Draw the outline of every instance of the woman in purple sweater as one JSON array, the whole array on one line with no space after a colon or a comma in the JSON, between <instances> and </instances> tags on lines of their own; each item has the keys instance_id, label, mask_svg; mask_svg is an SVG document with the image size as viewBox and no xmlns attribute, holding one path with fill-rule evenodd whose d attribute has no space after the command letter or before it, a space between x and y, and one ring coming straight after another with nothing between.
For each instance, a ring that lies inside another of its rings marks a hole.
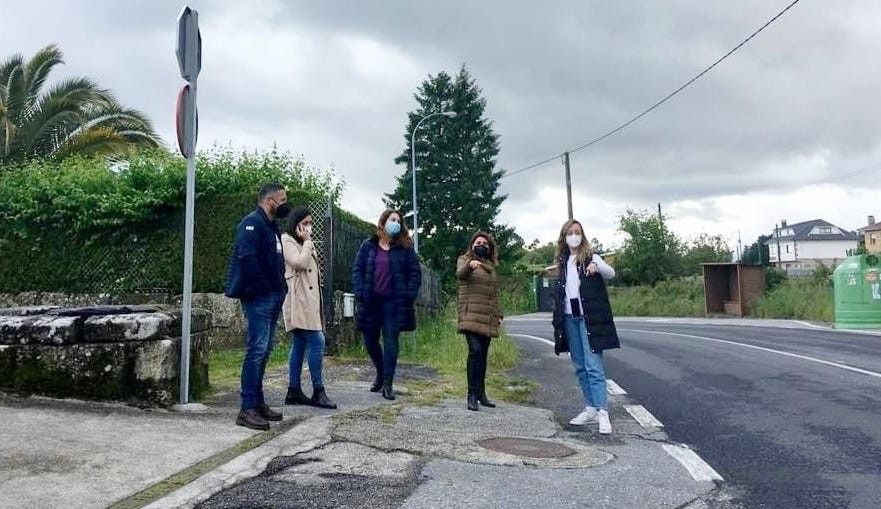
<instances>
[{"instance_id":1,"label":"woman in purple sweater","mask_svg":"<svg viewBox=\"0 0 881 509\"><path fill-rule=\"evenodd\" d=\"M362 332L365 347L376 369L376 378L370 390L374 392L382 391L383 398L394 400L393 384L398 356L400 332L415 330L415 303L421 283L421 271L408 229L403 223L401 214L394 210L386 210L380 217L375 235L363 242L358 252L353 269L353 289L358 307L357 327ZM382 334L383 345L378 341Z\"/></svg>"}]
</instances>

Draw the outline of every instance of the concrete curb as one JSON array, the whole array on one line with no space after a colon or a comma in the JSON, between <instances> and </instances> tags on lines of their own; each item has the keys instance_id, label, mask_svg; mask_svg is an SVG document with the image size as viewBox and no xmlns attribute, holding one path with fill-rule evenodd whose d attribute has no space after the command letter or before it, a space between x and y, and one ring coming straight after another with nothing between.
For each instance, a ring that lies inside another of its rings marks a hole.
<instances>
[{"instance_id":1,"label":"concrete curb","mask_svg":"<svg viewBox=\"0 0 881 509\"><path fill-rule=\"evenodd\" d=\"M332 423L330 415L310 418L264 444L236 458L179 489L145 506L146 509L191 508L224 489L232 486L239 482L260 475L274 458L282 456L292 456L321 447L331 442Z\"/></svg>"}]
</instances>

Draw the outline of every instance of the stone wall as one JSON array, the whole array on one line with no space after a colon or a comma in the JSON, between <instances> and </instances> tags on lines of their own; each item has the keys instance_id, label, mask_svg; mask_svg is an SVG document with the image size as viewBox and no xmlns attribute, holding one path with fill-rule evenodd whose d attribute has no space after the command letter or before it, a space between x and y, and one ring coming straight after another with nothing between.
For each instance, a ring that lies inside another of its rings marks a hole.
<instances>
[{"instance_id":1,"label":"stone wall","mask_svg":"<svg viewBox=\"0 0 881 509\"><path fill-rule=\"evenodd\" d=\"M246 333L244 315L239 301L218 293L193 293L193 308L210 315L212 327L204 333L211 349L243 348ZM44 306L68 307L73 306L95 306L120 304L125 302L141 304L180 306L180 296L172 296L165 294L139 294L116 297L106 294L78 294L72 295L56 293L27 292L18 294L0 294L0 308ZM342 318L342 292L335 292L335 317L327 323L327 353L332 355L340 351L342 346L359 340L354 324L354 318ZM281 341L286 335L281 318L277 330L277 340Z\"/></svg>"},{"instance_id":2,"label":"stone wall","mask_svg":"<svg viewBox=\"0 0 881 509\"><path fill-rule=\"evenodd\" d=\"M0 307L57 306L61 307L133 304L146 305L180 306L180 297L167 294L131 294L116 296L108 294L70 294L35 292L26 292L18 294L0 294ZM246 334L244 315L239 301L218 293L193 293L193 308L211 316L212 327L203 333L211 349L243 348ZM342 292L336 291L334 295L335 316L327 321L326 333L327 339L326 352L331 355L338 353L345 345L360 341L360 337L355 328L354 318L343 318ZM423 283L416 306L427 312L435 312L439 309L440 295L439 283L433 273L423 267ZM281 341L286 335L281 318L277 330L277 340ZM179 313L179 307L175 312Z\"/></svg>"},{"instance_id":3,"label":"stone wall","mask_svg":"<svg viewBox=\"0 0 881 509\"><path fill-rule=\"evenodd\" d=\"M138 406L169 406L179 399L179 375L181 324L179 307L157 305L65 307L48 305L0 309L0 388L21 393L89 399L122 401ZM208 334L211 328L210 314L203 310L195 310L193 314L190 375L191 396L196 399L208 388Z\"/></svg>"}]
</instances>

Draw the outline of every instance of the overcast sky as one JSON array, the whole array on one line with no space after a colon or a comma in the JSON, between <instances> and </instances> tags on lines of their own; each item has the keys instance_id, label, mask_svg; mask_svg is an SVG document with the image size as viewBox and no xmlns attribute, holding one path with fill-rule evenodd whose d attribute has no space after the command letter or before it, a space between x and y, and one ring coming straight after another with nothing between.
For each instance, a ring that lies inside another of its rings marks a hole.
<instances>
[{"instance_id":1,"label":"overcast sky","mask_svg":"<svg viewBox=\"0 0 881 509\"><path fill-rule=\"evenodd\" d=\"M203 41L203 70L199 80L200 147L216 143L263 149L276 143L316 167L331 168L348 183L343 206L369 220L381 213L381 194L390 191L402 169L392 162L404 147L404 130L416 86L431 73L455 73L464 62L485 93L488 115L500 137L499 167L512 171L587 142L640 112L713 62L788 4L790 0L692 1L454 1L242 2L213 0L190 3L199 12ZM822 218L851 230L865 225L867 214L881 215L877 182L881 182L881 3L876 0L803 1L687 90L618 135L571 156L575 216L608 247L622 241L616 230L617 216L628 207L655 210L659 201L677 233L686 238L704 232L724 235L734 249L739 229L746 245L783 218L793 222ZM114 91L124 104L146 111L170 146L173 142L173 107L180 80L174 55L176 18L183 4L169 1L135 2L102 1L62 2L0 0L0 59L15 51L29 55L48 43L59 43L67 64L54 76L88 75ZM501 220L514 226L524 239L552 240L567 215L562 166L556 161L504 180Z\"/></svg>"}]
</instances>

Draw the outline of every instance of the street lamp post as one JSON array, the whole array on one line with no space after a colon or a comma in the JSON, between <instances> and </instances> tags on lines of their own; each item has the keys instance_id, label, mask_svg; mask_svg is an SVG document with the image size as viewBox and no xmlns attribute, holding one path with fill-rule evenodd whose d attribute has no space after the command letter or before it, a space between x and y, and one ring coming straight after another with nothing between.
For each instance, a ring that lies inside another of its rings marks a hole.
<instances>
[{"instance_id":1,"label":"street lamp post","mask_svg":"<svg viewBox=\"0 0 881 509\"><path fill-rule=\"evenodd\" d=\"M411 137L411 162L412 184L413 227L414 249L418 253L419 249L418 218L417 194L416 187L416 163L415 136L418 129L421 124L428 119L440 115L442 115L448 118L455 118L458 114L454 111L444 111L427 115L420 120L414 128Z\"/></svg>"}]
</instances>

